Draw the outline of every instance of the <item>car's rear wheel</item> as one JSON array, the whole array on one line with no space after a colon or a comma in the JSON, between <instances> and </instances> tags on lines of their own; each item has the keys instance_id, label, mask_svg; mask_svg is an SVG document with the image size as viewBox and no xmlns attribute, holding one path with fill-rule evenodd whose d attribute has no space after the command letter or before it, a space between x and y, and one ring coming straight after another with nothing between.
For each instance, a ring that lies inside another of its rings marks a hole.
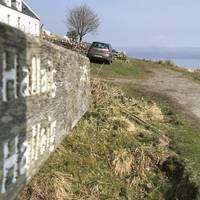
<instances>
[{"instance_id":1,"label":"car's rear wheel","mask_svg":"<svg viewBox=\"0 0 200 200\"><path fill-rule=\"evenodd\" d=\"M112 62L112 60L106 60L106 63L110 65Z\"/></svg>"}]
</instances>

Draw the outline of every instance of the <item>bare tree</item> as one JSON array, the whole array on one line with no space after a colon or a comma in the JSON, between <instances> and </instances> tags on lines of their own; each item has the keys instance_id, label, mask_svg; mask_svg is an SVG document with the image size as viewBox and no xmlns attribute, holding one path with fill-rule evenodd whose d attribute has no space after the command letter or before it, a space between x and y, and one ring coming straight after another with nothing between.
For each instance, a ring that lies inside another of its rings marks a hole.
<instances>
[{"instance_id":1,"label":"bare tree","mask_svg":"<svg viewBox=\"0 0 200 200\"><path fill-rule=\"evenodd\" d=\"M75 31L77 34L79 38L79 42L82 42L83 37L87 34L96 32L100 24L99 18L97 14L89 7L86 5L82 5L69 10L67 17L66 24L69 31L70 32Z\"/></svg>"}]
</instances>

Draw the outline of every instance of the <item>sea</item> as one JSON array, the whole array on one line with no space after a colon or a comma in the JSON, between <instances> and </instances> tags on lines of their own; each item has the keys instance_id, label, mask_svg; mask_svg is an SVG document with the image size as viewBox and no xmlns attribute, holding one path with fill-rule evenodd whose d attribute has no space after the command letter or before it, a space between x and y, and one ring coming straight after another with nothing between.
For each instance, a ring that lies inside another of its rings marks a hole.
<instances>
[{"instance_id":1,"label":"sea","mask_svg":"<svg viewBox=\"0 0 200 200\"><path fill-rule=\"evenodd\" d=\"M153 60L170 60L175 63L179 66L192 69L200 69L200 47L179 47L175 48L165 47L124 47L119 49L126 52L130 58L144 59Z\"/></svg>"}]
</instances>

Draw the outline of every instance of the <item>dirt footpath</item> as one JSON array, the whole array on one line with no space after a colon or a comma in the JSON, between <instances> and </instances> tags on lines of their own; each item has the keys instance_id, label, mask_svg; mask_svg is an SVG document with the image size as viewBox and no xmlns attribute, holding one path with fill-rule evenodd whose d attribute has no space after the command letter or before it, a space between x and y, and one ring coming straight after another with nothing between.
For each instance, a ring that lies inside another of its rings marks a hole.
<instances>
[{"instance_id":1,"label":"dirt footpath","mask_svg":"<svg viewBox=\"0 0 200 200\"><path fill-rule=\"evenodd\" d=\"M151 71L153 72L152 76L151 76L144 80L139 80L116 79L110 80L114 82L133 84L133 87L140 88L144 90L145 91L162 95L162 97L166 97L176 103L188 117L192 117L196 119L196 123L200 123L200 83L194 81L189 77L185 75L180 72L178 72L168 69L164 69L166 70L155 70Z\"/></svg>"}]
</instances>

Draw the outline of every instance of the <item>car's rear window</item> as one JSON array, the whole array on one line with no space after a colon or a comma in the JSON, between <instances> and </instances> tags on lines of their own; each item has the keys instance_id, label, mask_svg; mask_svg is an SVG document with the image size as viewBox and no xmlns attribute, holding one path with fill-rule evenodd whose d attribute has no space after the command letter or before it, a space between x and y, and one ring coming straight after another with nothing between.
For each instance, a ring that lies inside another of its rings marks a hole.
<instances>
[{"instance_id":1,"label":"car's rear window","mask_svg":"<svg viewBox=\"0 0 200 200\"><path fill-rule=\"evenodd\" d=\"M104 43L94 42L92 45L92 47L104 49L108 48L109 50L109 45Z\"/></svg>"}]
</instances>

